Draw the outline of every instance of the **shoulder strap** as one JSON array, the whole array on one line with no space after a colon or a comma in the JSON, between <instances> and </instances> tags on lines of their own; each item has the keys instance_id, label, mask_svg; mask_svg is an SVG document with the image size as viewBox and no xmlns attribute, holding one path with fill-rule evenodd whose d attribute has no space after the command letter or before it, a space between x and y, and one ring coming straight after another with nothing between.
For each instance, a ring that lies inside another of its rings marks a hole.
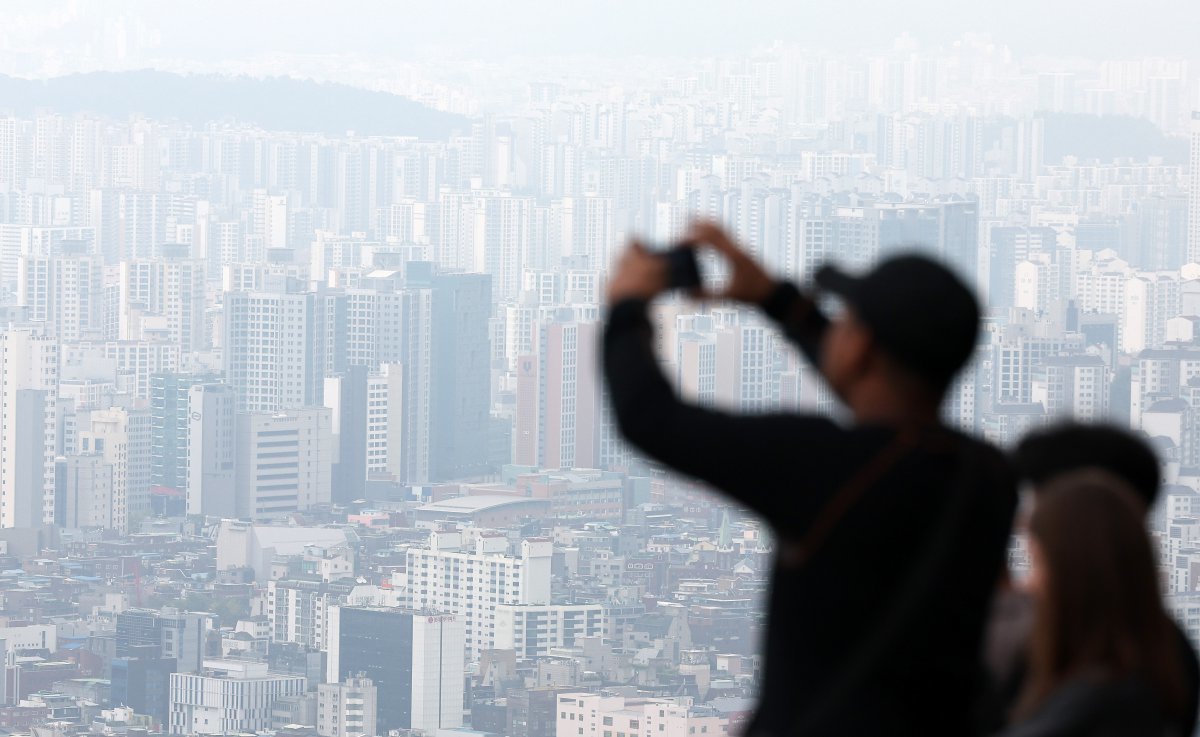
<instances>
[{"instance_id":1,"label":"shoulder strap","mask_svg":"<svg viewBox=\"0 0 1200 737\"><path fill-rule=\"evenodd\" d=\"M875 484L905 456L917 446L919 439L918 431L910 429L901 429L895 438L878 452L839 488L830 498L794 550L798 558L788 561L789 565L799 565L808 561L830 536L837 524L869 488Z\"/></svg>"},{"instance_id":2,"label":"shoulder strap","mask_svg":"<svg viewBox=\"0 0 1200 737\"><path fill-rule=\"evenodd\" d=\"M982 471L977 466L977 451L970 441L959 440L955 471L951 475L950 494L936 523L931 537L897 591L898 597L882 621L868 632L826 685L826 697L819 700L815 708L798 716L793 733L799 737L822 734L821 729L836 731L827 721L852 695L853 691L869 675L872 668L885 659L915 619L920 617L933 592L945 561L950 555L974 496L967 481Z\"/></svg>"}]
</instances>

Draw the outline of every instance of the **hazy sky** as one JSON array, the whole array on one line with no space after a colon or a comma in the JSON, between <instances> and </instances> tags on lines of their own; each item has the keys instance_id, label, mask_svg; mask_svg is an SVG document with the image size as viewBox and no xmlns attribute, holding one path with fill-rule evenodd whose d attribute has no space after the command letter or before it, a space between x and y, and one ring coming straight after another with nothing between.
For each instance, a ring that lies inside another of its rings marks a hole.
<instances>
[{"instance_id":1,"label":"hazy sky","mask_svg":"<svg viewBox=\"0 0 1200 737\"><path fill-rule=\"evenodd\" d=\"M336 53L359 51L409 57L430 46L457 50L466 55L492 58L515 53L533 55L578 52L593 54L704 55L742 50L777 39L835 48L882 47L903 30L930 44L947 42L968 31L988 32L1020 55L1084 56L1095 58L1152 55L1197 57L1200 0L1010 0L947 2L943 0L723 0L491 0L486 2L383 0L171 0L0 0L0 5L10 19L14 11L38 18L61 18L40 35L46 44L126 10L162 34L157 56L187 59L230 59L269 53Z\"/></svg>"}]
</instances>

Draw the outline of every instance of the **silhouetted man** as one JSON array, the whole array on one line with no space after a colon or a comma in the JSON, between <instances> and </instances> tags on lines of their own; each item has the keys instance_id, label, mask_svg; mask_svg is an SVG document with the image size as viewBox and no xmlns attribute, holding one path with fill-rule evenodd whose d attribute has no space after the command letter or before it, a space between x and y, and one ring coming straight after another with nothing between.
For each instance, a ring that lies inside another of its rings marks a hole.
<instances>
[{"instance_id":1,"label":"silhouetted man","mask_svg":"<svg viewBox=\"0 0 1200 737\"><path fill-rule=\"evenodd\" d=\"M1030 485L1034 505L1041 490L1065 478L1085 478L1091 474L1110 477L1137 493L1147 513L1155 506L1161 485L1160 463L1152 448L1128 431L1105 425L1088 425L1066 422L1026 435L1015 450L1013 463L1021 478ZM985 652L992 690L985 704L985 728L994 729L1002 726L1023 685L1027 662L1027 649L1033 621L1033 601L1005 576L993 605ZM1195 732L1200 691L1200 662L1186 634L1176 625L1180 653L1189 696L1182 721L1177 725L1178 735L1191 735Z\"/></svg>"},{"instance_id":2,"label":"silhouetted man","mask_svg":"<svg viewBox=\"0 0 1200 737\"><path fill-rule=\"evenodd\" d=\"M715 248L731 263L729 288L714 296L760 307L799 345L854 416L847 428L823 417L799 414L736 415L684 403L674 393L654 359L648 303L667 288L665 260L635 243L624 253L607 287L610 309L605 337L604 366L619 428L631 443L674 470L705 481L764 517L776 535L777 556L773 573L760 703L747 735L962 735L970 732L971 707L981 679L978 655L990 598L1003 563L1015 501L1015 484L1004 457L994 449L948 430L939 421L939 406L952 379L973 352L978 329L978 306L971 292L945 268L921 256L895 256L858 279L828 267L816 274L818 287L842 299L845 309L832 322L793 285L775 281L716 226L697 225L687 240Z\"/></svg>"}]
</instances>

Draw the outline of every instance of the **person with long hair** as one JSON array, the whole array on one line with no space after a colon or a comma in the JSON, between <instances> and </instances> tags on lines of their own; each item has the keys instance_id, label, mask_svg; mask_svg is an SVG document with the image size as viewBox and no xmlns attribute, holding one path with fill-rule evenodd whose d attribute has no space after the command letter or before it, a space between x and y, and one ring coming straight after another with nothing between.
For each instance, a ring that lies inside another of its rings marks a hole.
<instances>
[{"instance_id":1,"label":"person with long hair","mask_svg":"<svg viewBox=\"0 0 1200 737\"><path fill-rule=\"evenodd\" d=\"M1163 605L1157 565L1137 495L1122 480L1095 470L1061 478L1042 491L1027 524L1031 568L1027 586L1035 601L1033 629L1029 646L1029 673L1014 712L1014 723L1001 734L1008 737L1184 737L1178 726L1186 703L1183 669L1174 626Z\"/></svg>"},{"instance_id":2,"label":"person with long hair","mask_svg":"<svg viewBox=\"0 0 1200 737\"><path fill-rule=\"evenodd\" d=\"M1158 503L1162 480L1160 460L1145 437L1114 425L1063 421L1030 433L1023 437L1010 458L1030 492L1026 499L1030 508L1035 507L1042 493L1065 478L1081 480L1092 474L1114 478L1135 494L1143 520ZM1028 655L1034 612L1034 600L1025 588L1016 584L1006 570L993 600L984 658L987 673L986 684L980 704L979 733L995 733L1009 723L1029 670ZM1176 622L1172 621L1178 655L1182 664L1185 707L1179 714L1176 731L1184 735L1196 734L1200 695L1200 659L1187 634Z\"/></svg>"}]
</instances>

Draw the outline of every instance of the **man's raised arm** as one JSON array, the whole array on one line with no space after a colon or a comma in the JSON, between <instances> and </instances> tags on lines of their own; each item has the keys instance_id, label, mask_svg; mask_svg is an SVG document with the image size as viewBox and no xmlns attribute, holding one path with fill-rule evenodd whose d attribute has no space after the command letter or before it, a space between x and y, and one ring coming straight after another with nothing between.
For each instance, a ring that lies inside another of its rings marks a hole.
<instances>
[{"instance_id":1,"label":"man's raised arm","mask_svg":"<svg viewBox=\"0 0 1200 737\"><path fill-rule=\"evenodd\" d=\"M775 280L748 254L734 243L725 231L715 224L702 221L692 225L686 239L690 244L710 246L722 254L731 267L730 281L721 291L702 295L709 298L729 300L757 306L776 322L787 338L798 346L812 364L820 367L820 345L830 322L812 298L804 294L791 282Z\"/></svg>"},{"instance_id":2,"label":"man's raised arm","mask_svg":"<svg viewBox=\"0 0 1200 737\"><path fill-rule=\"evenodd\" d=\"M786 526L804 527L823 497L796 486L796 477L780 478L781 469L798 469L802 456L819 457L838 452L840 429L825 418L778 414L741 416L700 407L682 401L668 382L656 360L652 346L652 327L647 313L649 299L663 290L655 274L657 257L634 245L622 260L609 287L610 309L604 334L603 367L616 420L624 437L648 456L681 473L705 481L762 515ZM805 485L815 491L825 486L816 470Z\"/></svg>"}]
</instances>

